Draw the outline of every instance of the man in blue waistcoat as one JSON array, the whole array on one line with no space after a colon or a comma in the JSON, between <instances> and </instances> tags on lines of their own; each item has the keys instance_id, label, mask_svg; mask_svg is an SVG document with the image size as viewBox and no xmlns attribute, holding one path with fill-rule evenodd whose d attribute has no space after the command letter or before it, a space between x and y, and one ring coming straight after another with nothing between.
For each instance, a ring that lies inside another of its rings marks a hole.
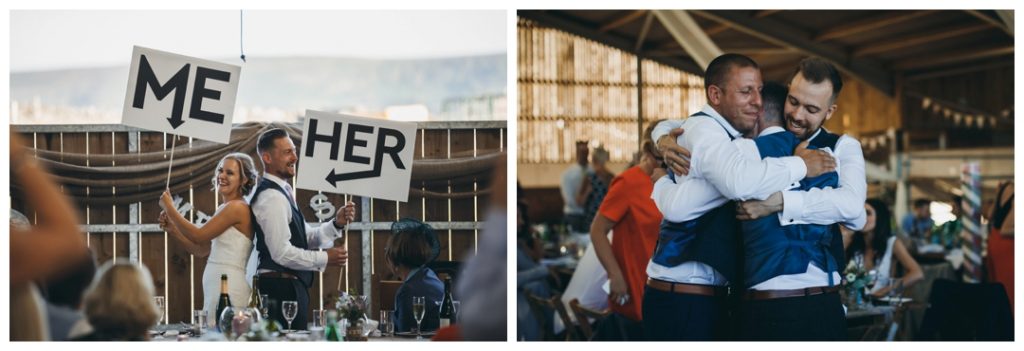
<instances>
[{"instance_id":1,"label":"man in blue waistcoat","mask_svg":"<svg viewBox=\"0 0 1024 351\"><path fill-rule=\"evenodd\" d=\"M341 266L347 262L347 252L343 246L334 247L334 241L342 236L342 229L355 218L355 203L349 202L337 210L336 220L317 226L308 226L295 201L295 193L289 182L296 175L297 148L285 130L272 129L260 134L257 145L257 151L264 166L264 172L250 201L255 233L255 244L258 255L257 273L260 277L260 293L265 294L275 303L269 305L271 318L285 326L287 322L283 315L281 306L284 301L297 301L297 313L291 323L291 329L305 330L307 326L307 313L309 306L309 289L313 281L315 271L322 271L328 266ZM232 301L236 304L245 305L245 301Z\"/></svg>"},{"instance_id":2,"label":"man in blue waistcoat","mask_svg":"<svg viewBox=\"0 0 1024 351\"><path fill-rule=\"evenodd\" d=\"M820 126L835 110L834 98L843 84L836 70L828 62L813 58L802 61L787 93L784 88L768 84L763 91L765 110L761 120L759 135L754 143L739 141L734 143L749 157L778 157L787 155L805 138L813 149L825 150L838 157L839 170L816 177L809 177L791 185L785 191L772 194L767 200L742 202L738 207L738 218L749 220L743 223L743 287L748 290L738 295L744 300L738 312L738 337L747 340L842 340L845 335L845 317L837 292L840 281L838 262L843 262L842 240L833 223L841 223L852 229L859 229L864 223L863 203L866 190L863 161L859 143L853 138L830 134ZM693 202L702 201L692 185L681 184L664 189L659 204L677 212L690 211ZM781 129L783 104L787 130ZM683 193L688 197L684 202L678 199ZM778 216L766 216L781 211Z\"/></svg>"},{"instance_id":3,"label":"man in blue waistcoat","mask_svg":"<svg viewBox=\"0 0 1024 351\"><path fill-rule=\"evenodd\" d=\"M746 157L732 142L755 129L762 108L760 94L762 82L759 68L753 60L738 54L725 54L713 60L705 71L705 83L708 105L686 120L671 120L660 123L652 133L652 138L659 141L672 130L681 127L687 130L686 135L666 139L694 153L687 173L665 177L657 181L652 197L656 198L669 184L684 183L689 179L700 179L697 191L713 194L716 200L702 203L693 210L679 216L666 216L659 234L659 240L647 269L648 279L642 307L645 333L649 340L725 340L728 334L726 297L729 286L740 286L741 250L740 231L734 204L727 199L763 199L808 176L816 176L834 169L834 160L824 151L799 147L793 156L763 159ZM658 206L664 215L673 211Z\"/></svg>"}]
</instances>

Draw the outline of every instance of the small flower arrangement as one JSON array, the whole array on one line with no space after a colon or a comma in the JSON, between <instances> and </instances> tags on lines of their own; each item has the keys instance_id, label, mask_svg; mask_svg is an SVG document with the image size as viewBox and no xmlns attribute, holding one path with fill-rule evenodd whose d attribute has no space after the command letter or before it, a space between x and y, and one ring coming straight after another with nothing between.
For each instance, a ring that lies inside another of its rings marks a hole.
<instances>
[{"instance_id":1,"label":"small flower arrangement","mask_svg":"<svg viewBox=\"0 0 1024 351\"><path fill-rule=\"evenodd\" d=\"M853 258L844 270L844 278L845 282L844 286L847 294L848 308L860 308L864 303L864 293L867 287L875 278L875 271L869 271L865 269L862 256L858 255Z\"/></svg>"},{"instance_id":2,"label":"small flower arrangement","mask_svg":"<svg viewBox=\"0 0 1024 351\"><path fill-rule=\"evenodd\" d=\"M367 296L353 295L347 292L341 292L335 306L339 313L339 317L347 320L350 326L358 324L364 317L368 309Z\"/></svg>"}]
</instances>

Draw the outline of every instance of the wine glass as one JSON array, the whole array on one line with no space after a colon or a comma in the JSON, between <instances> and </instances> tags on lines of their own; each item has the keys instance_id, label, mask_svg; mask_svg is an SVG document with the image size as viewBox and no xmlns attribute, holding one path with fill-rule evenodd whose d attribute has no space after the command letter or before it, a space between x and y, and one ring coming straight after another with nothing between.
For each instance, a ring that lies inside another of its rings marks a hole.
<instances>
[{"instance_id":1,"label":"wine glass","mask_svg":"<svg viewBox=\"0 0 1024 351\"><path fill-rule=\"evenodd\" d=\"M282 305L282 312L284 316L288 323L288 328L287 332L292 332L291 327L292 322L295 318L297 314L297 301L284 301Z\"/></svg>"},{"instance_id":2,"label":"wine glass","mask_svg":"<svg viewBox=\"0 0 1024 351\"><path fill-rule=\"evenodd\" d=\"M421 328L421 323L424 317L425 313L425 307L424 305L425 301L425 297L421 296L413 297L413 315L417 323L417 339L422 341Z\"/></svg>"},{"instance_id":3,"label":"wine glass","mask_svg":"<svg viewBox=\"0 0 1024 351\"><path fill-rule=\"evenodd\" d=\"M902 303L902 297L904 288L903 283L903 279L893 279L891 285L890 289L887 295L889 296L890 304L898 308Z\"/></svg>"},{"instance_id":4,"label":"wine glass","mask_svg":"<svg viewBox=\"0 0 1024 351\"><path fill-rule=\"evenodd\" d=\"M163 321L165 306L165 298L162 296L155 296L154 298L154 302L157 308L158 313L160 317L159 318L157 322L157 326L158 325Z\"/></svg>"}]
</instances>

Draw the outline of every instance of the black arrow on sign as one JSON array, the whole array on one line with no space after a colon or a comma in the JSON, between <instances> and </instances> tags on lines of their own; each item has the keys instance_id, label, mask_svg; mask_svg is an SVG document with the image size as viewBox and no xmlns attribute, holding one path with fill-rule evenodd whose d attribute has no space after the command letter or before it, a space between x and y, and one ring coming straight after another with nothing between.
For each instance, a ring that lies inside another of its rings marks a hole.
<instances>
[{"instance_id":1,"label":"black arrow on sign","mask_svg":"<svg viewBox=\"0 0 1024 351\"><path fill-rule=\"evenodd\" d=\"M178 115L173 117L167 118L167 119L172 127L174 129L175 129L184 123L184 122L181 115Z\"/></svg>"},{"instance_id":2,"label":"black arrow on sign","mask_svg":"<svg viewBox=\"0 0 1024 351\"><path fill-rule=\"evenodd\" d=\"M332 185L332 187L336 187L336 182L343 181L366 178L377 177L381 175L381 169L378 165L375 169L368 171L364 171L340 174L336 173L334 169L332 168L329 174L325 178L326 181Z\"/></svg>"}]
</instances>

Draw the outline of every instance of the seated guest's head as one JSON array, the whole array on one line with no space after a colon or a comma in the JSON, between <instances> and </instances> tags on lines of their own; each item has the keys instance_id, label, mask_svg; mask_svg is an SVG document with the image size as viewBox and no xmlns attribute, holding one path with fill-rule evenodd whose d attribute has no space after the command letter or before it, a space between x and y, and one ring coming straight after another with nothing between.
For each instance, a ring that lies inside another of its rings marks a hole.
<instances>
[{"instance_id":1,"label":"seated guest's head","mask_svg":"<svg viewBox=\"0 0 1024 351\"><path fill-rule=\"evenodd\" d=\"M920 219L924 219L930 217L930 205L931 201L923 198L919 198L914 201L913 208L913 212L915 216Z\"/></svg>"},{"instance_id":2,"label":"seated guest's head","mask_svg":"<svg viewBox=\"0 0 1024 351\"><path fill-rule=\"evenodd\" d=\"M385 260L394 273L404 279L406 274L413 269L424 266L435 259L439 253L439 243L431 227L420 221L408 218L404 218L399 221L392 223L392 232L385 248Z\"/></svg>"},{"instance_id":3,"label":"seated guest's head","mask_svg":"<svg viewBox=\"0 0 1024 351\"><path fill-rule=\"evenodd\" d=\"M147 333L158 321L160 314L154 302L154 290L153 280L148 270L144 266L131 263L126 258L115 264L111 259L100 267L97 277L86 293L84 300L86 318L94 329L94 335L100 335L97 339L116 340L142 340L148 337Z\"/></svg>"},{"instance_id":4,"label":"seated guest's head","mask_svg":"<svg viewBox=\"0 0 1024 351\"><path fill-rule=\"evenodd\" d=\"M880 257L886 250L889 238L892 236L891 221L891 213L885 202L879 199L872 198L866 200L865 206L866 216L866 222L862 230L855 233L853 239L848 248L846 258L850 259L854 253L862 252L870 245L876 253L876 257Z\"/></svg>"},{"instance_id":5,"label":"seated guest's head","mask_svg":"<svg viewBox=\"0 0 1024 351\"><path fill-rule=\"evenodd\" d=\"M62 306L77 310L82 307L82 303L83 295L92 282L96 274L97 269L94 257L91 250L85 249L88 253L82 258L80 263L76 265L70 270L59 277L50 280L45 283L47 301L53 305Z\"/></svg>"},{"instance_id":6,"label":"seated guest's head","mask_svg":"<svg viewBox=\"0 0 1024 351\"><path fill-rule=\"evenodd\" d=\"M246 197L250 195L257 184L258 176L253 159L247 154L235 152L224 156L220 161L211 180L215 190L219 192L224 199L233 199L237 197Z\"/></svg>"}]
</instances>

